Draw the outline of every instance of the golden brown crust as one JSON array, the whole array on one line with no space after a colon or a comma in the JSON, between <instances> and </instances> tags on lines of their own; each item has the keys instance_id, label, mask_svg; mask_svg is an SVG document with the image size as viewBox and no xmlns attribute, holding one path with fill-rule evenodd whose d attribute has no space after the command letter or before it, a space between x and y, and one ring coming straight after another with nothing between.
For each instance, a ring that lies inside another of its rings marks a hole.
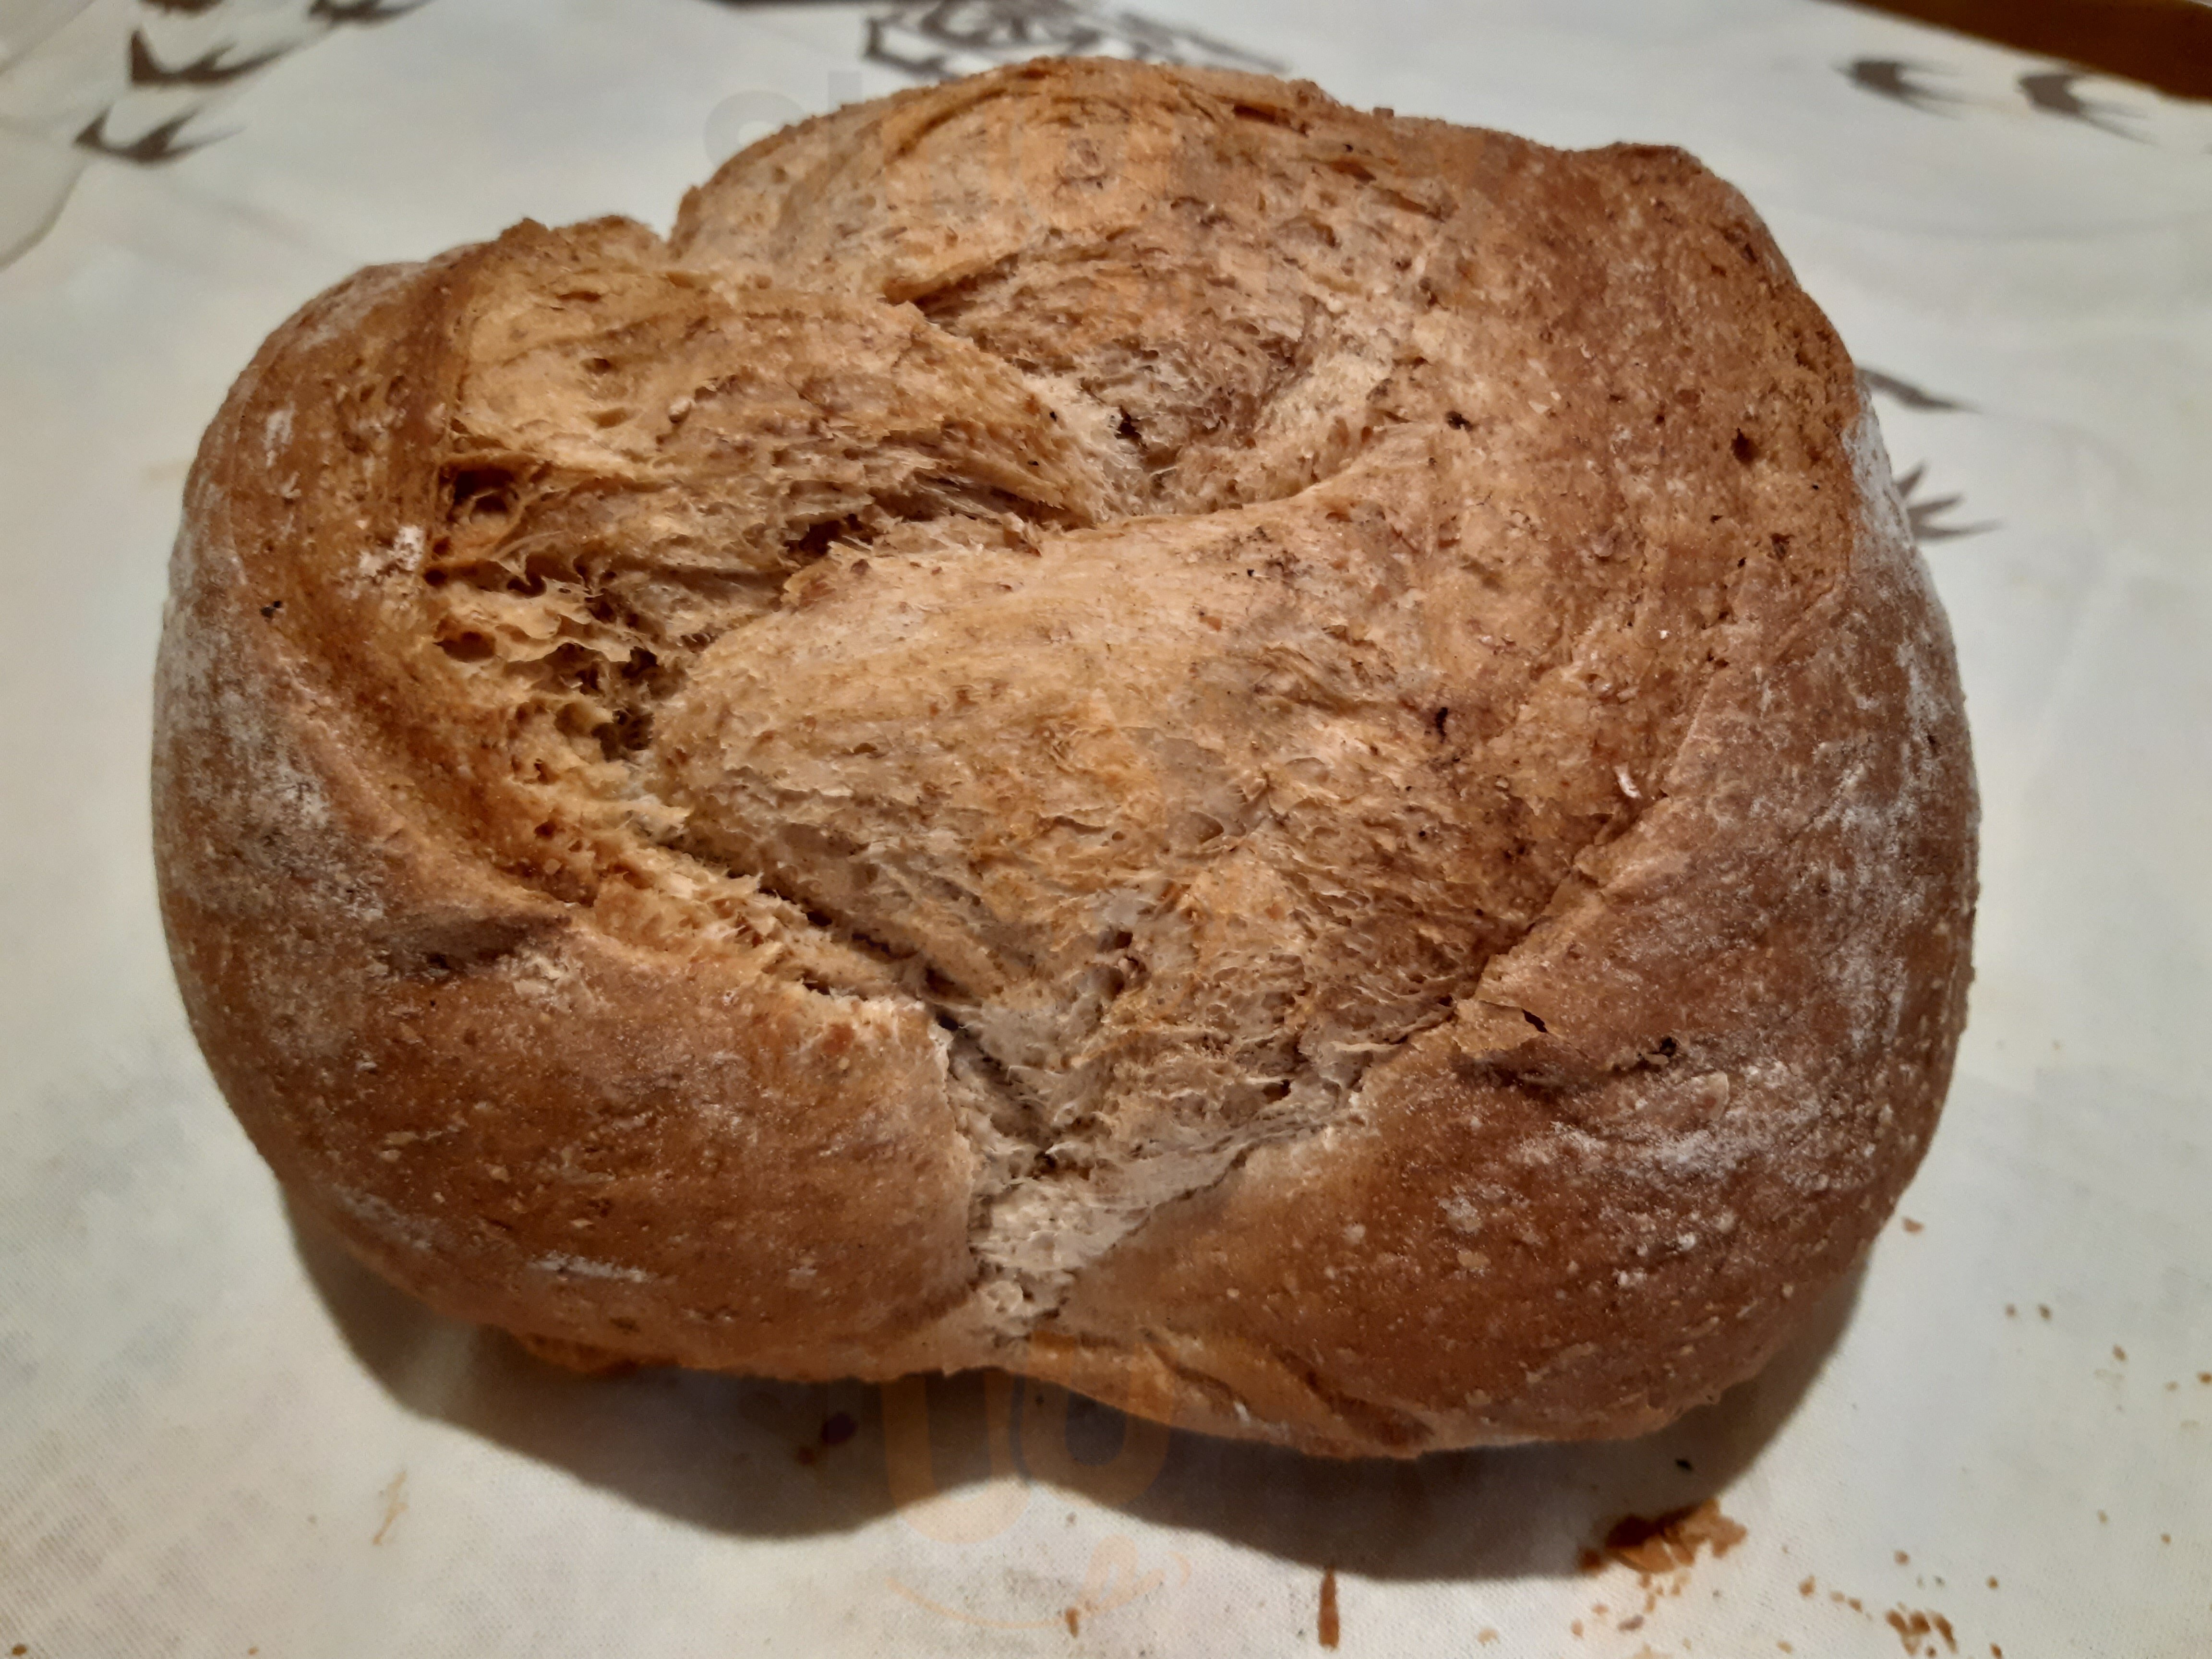
<instances>
[{"instance_id":1,"label":"golden brown crust","mask_svg":"<svg viewBox=\"0 0 2212 1659\"><path fill-rule=\"evenodd\" d=\"M1750 1373L1874 1235L1933 1132L1964 1011L1973 890L1973 783L1952 653L1845 355L1741 199L1676 151L1583 152L1342 109L1313 90L1249 76L1058 62L856 106L756 145L690 197L667 243L623 221L544 230L350 279L272 336L210 431L190 488L163 650L155 793L164 910L188 1009L221 1085L279 1176L398 1283L539 1347L805 1378L1017 1363L1187 1425L1350 1455L1649 1429Z\"/></svg>"}]
</instances>

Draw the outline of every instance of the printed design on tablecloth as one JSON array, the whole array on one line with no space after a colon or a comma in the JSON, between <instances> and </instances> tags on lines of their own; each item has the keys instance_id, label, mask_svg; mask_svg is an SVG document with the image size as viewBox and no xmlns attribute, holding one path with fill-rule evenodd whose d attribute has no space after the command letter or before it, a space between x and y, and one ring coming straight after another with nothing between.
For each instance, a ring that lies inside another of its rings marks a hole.
<instances>
[{"instance_id":1,"label":"printed design on tablecloth","mask_svg":"<svg viewBox=\"0 0 2212 1659\"><path fill-rule=\"evenodd\" d=\"M126 46L126 89L97 112L73 137L74 145L118 160L147 167L173 161L229 134L187 137L185 131L237 82L339 27L387 23L418 9L428 0L312 0L294 16L279 18L272 29L266 8L244 9L226 0L140 0L152 27L133 27ZM193 21L173 26L159 21L161 13ZM240 33L248 28L258 40L250 47ZM176 106L180 95L191 100L182 109Z\"/></svg>"},{"instance_id":2,"label":"printed design on tablecloth","mask_svg":"<svg viewBox=\"0 0 2212 1659\"><path fill-rule=\"evenodd\" d=\"M1946 521L1964 502L1962 493L1933 496L1924 493L1929 463L1923 461L1898 476L1896 482L1917 544L1923 548L1933 543L1983 534L2001 527L2000 520L1961 524ZM1905 409L1928 413L1972 412L1970 405L1928 391L1905 380L1876 369L1861 368L1858 375L1868 393L1888 398Z\"/></svg>"},{"instance_id":3,"label":"printed design on tablecloth","mask_svg":"<svg viewBox=\"0 0 2212 1659\"><path fill-rule=\"evenodd\" d=\"M1119 1445L1101 1462L1079 1455L1061 1358L1042 1348L1029 1355L1027 1375L991 1370L981 1376L981 1424L958 1407L977 1404L975 1381L939 1386L939 1409L953 1395L955 1438L980 1438L989 1463L988 1480L952 1490L939 1480L934 1460L932 1390L927 1376L911 1376L882 1386L884 1469L893 1504L908 1529L934 1544L962 1548L1004 1541L1030 1510L1034 1487L1085 1500L1095 1511L1123 1511L1152 1488L1168 1460L1171 1402L1151 1372L1131 1369L1120 1402L1092 1401L1093 1425L1108 1418L1117 1425ZM898 1576L885 1575L884 1587L913 1605L959 1624L1006 1632L1064 1627L1078 1637L1083 1622L1156 1595L1171 1595L1191 1579L1189 1559L1171 1550L1147 1563L1135 1540L1115 1530L1095 1545L1081 1584L1069 1587L1049 1573L1024 1573L1010 1583L1015 1605L979 1608L967 1592L924 1589ZM964 1581L972 1571L954 1556L945 1564Z\"/></svg>"},{"instance_id":4,"label":"printed design on tablecloth","mask_svg":"<svg viewBox=\"0 0 2212 1659\"><path fill-rule=\"evenodd\" d=\"M1853 83L1871 93L1913 108L1933 113L1942 113L1942 106L1964 102L1952 94L1920 83L1914 76L1923 73L1942 73L1902 59L1859 58L1844 66L1842 70Z\"/></svg>"},{"instance_id":5,"label":"printed design on tablecloth","mask_svg":"<svg viewBox=\"0 0 2212 1659\"><path fill-rule=\"evenodd\" d=\"M945 80L1042 56L1106 56L1143 61L1281 74L1285 65L1182 26L1167 24L1128 11L1109 10L1081 0L917 0L885 8L866 20L865 58L922 80Z\"/></svg>"},{"instance_id":6,"label":"printed design on tablecloth","mask_svg":"<svg viewBox=\"0 0 2212 1659\"><path fill-rule=\"evenodd\" d=\"M240 78L283 56L287 48L278 47L232 62L226 62L233 49L229 42L219 45L188 63L167 64L156 57L143 30L134 29L130 40L129 80L132 87L221 86Z\"/></svg>"},{"instance_id":7,"label":"printed design on tablecloth","mask_svg":"<svg viewBox=\"0 0 2212 1659\"><path fill-rule=\"evenodd\" d=\"M2085 83L2108 79L2092 70L2050 64L2008 76L1999 90L1963 85L1966 72L1928 62L1900 58L1864 57L1838 65L1838 72L1858 89L1917 112L1950 118L1972 112L2007 115L2024 113L2070 122L2130 143L2160 144L2160 139L2140 130L2145 122L2174 126L2174 136L2160 147L2192 149L2189 107L2147 88L2114 80L2112 85L2139 95L2140 106L2086 94L2080 88Z\"/></svg>"},{"instance_id":8,"label":"printed design on tablecloth","mask_svg":"<svg viewBox=\"0 0 2212 1659\"><path fill-rule=\"evenodd\" d=\"M1939 520L1960 506L1964 497L1959 493L1933 498L1920 493L1928 466L1923 461L1896 480L1917 544L1924 547L1930 543L1983 534L2000 527L1995 520L1964 525L1941 523Z\"/></svg>"}]
</instances>

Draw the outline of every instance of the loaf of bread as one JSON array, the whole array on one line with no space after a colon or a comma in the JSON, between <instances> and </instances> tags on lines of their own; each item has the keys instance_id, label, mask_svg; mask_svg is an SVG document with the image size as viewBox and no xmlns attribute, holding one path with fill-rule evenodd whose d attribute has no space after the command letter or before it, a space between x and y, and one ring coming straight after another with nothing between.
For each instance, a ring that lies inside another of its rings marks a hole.
<instances>
[{"instance_id":1,"label":"loaf of bread","mask_svg":"<svg viewBox=\"0 0 2212 1659\"><path fill-rule=\"evenodd\" d=\"M1954 653L1849 358L1743 199L1680 151L1624 146L1583 153L1335 104L1310 87L1231 74L1060 60L852 106L756 144L687 198L671 237L610 219L362 272L310 304L264 345L209 431L190 484L161 664L155 793L160 885L180 986L214 1075L277 1176L378 1271L437 1306L575 1361L631 1358L799 1380L1014 1366L1187 1428L1348 1455L1649 1431L1752 1373L1874 1237L1933 1133L1965 1012L1977 809Z\"/></svg>"}]
</instances>

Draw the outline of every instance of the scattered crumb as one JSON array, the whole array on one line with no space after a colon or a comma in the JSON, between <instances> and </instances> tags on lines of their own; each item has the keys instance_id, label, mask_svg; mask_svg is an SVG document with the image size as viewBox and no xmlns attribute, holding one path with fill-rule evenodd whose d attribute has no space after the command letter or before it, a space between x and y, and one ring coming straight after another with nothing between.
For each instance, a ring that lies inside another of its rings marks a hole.
<instances>
[{"instance_id":1,"label":"scattered crumb","mask_svg":"<svg viewBox=\"0 0 2212 1659\"><path fill-rule=\"evenodd\" d=\"M1996 1577L1991 1576L1987 1580L1987 1587L1993 1590L1999 1588L1999 1581Z\"/></svg>"},{"instance_id":2,"label":"scattered crumb","mask_svg":"<svg viewBox=\"0 0 2212 1659\"><path fill-rule=\"evenodd\" d=\"M2017 1317L2017 1305L2013 1304L2007 1304L2005 1307L2005 1313L2008 1317Z\"/></svg>"},{"instance_id":3,"label":"scattered crumb","mask_svg":"<svg viewBox=\"0 0 2212 1659\"><path fill-rule=\"evenodd\" d=\"M2108 1524L2109 1519L2107 1512L2100 1509L2097 1512L2097 1516L2100 1522Z\"/></svg>"},{"instance_id":4,"label":"scattered crumb","mask_svg":"<svg viewBox=\"0 0 2212 1659\"><path fill-rule=\"evenodd\" d=\"M1338 1600L1338 1586L1334 1567L1324 1570L1321 1583L1317 1634L1320 1645L1326 1649L1335 1649L1340 1644L1341 1629Z\"/></svg>"},{"instance_id":5,"label":"scattered crumb","mask_svg":"<svg viewBox=\"0 0 2212 1659\"><path fill-rule=\"evenodd\" d=\"M1786 1640L1778 1640L1778 1648L1785 1654L1794 1653L1795 1650L1791 1644Z\"/></svg>"},{"instance_id":6,"label":"scattered crumb","mask_svg":"<svg viewBox=\"0 0 2212 1659\"><path fill-rule=\"evenodd\" d=\"M1923 1224L1913 1218L1908 1217L1902 1218L1901 1225L1907 1234L1918 1234L1923 1231Z\"/></svg>"},{"instance_id":7,"label":"scattered crumb","mask_svg":"<svg viewBox=\"0 0 2212 1659\"><path fill-rule=\"evenodd\" d=\"M2212 1385L2212 1371L2200 1371L2197 1375L2197 1380L2200 1384L2208 1385Z\"/></svg>"},{"instance_id":8,"label":"scattered crumb","mask_svg":"<svg viewBox=\"0 0 2212 1659\"><path fill-rule=\"evenodd\" d=\"M380 1546L384 1542L398 1517L408 1507L404 1493L406 1474L403 1468L383 1492L386 1506L384 1519L371 1540L373 1546Z\"/></svg>"},{"instance_id":9,"label":"scattered crumb","mask_svg":"<svg viewBox=\"0 0 2212 1659\"><path fill-rule=\"evenodd\" d=\"M2003 1651L2000 1644L1994 1642L1990 1643L1990 1653L1993 1659L2003 1659Z\"/></svg>"},{"instance_id":10,"label":"scattered crumb","mask_svg":"<svg viewBox=\"0 0 2212 1659\"><path fill-rule=\"evenodd\" d=\"M2161 1534L2161 1544L2171 1545L2172 1538L2170 1534Z\"/></svg>"},{"instance_id":11,"label":"scattered crumb","mask_svg":"<svg viewBox=\"0 0 2212 1659\"><path fill-rule=\"evenodd\" d=\"M27 1653L27 1644L21 1643L17 1643L13 1645L10 1650L11 1656L20 1656Z\"/></svg>"},{"instance_id":12,"label":"scattered crumb","mask_svg":"<svg viewBox=\"0 0 2212 1659\"><path fill-rule=\"evenodd\" d=\"M1913 1656L1935 1652L1932 1637L1940 1637L1949 1652L1957 1652L1955 1636L1948 1620L1942 1614L1906 1610L1900 1607L1887 1613L1886 1621L1899 1635L1907 1654Z\"/></svg>"},{"instance_id":13,"label":"scattered crumb","mask_svg":"<svg viewBox=\"0 0 2212 1659\"><path fill-rule=\"evenodd\" d=\"M2116 1360L2123 1363L2126 1362L2128 1356L2124 1347L2118 1344L2112 1346L2112 1352Z\"/></svg>"},{"instance_id":14,"label":"scattered crumb","mask_svg":"<svg viewBox=\"0 0 2212 1659\"><path fill-rule=\"evenodd\" d=\"M2052 1316L2051 1310L2047 1304L2038 1304L2038 1311L2041 1319L2047 1322L2051 1320Z\"/></svg>"},{"instance_id":15,"label":"scattered crumb","mask_svg":"<svg viewBox=\"0 0 2212 1659\"><path fill-rule=\"evenodd\" d=\"M1500 1638L1499 1633L1495 1628L1486 1627L1478 1633L1476 1639L1479 1644L1486 1645L1496 1644Z\"/></svg>"},{"instance_id":16,"label":"scattered crumb","mask_svg":"<svg viewBox=\"0 0 2212 1659\"><path fill-rule=\"evenodd\" d=\"M1856 1597L1846 1597L1846 1604L1855 1611L1864 1613L1863 1605L1860 1599Z\"/></svg>"},{"instance_id":17,"label":"scattered crumb","mask_svg":"<svg viewBox=\"0 0 2212 1659\"><path fill-rule=\"evenodd\" d=\"M1583 1626L1582 1620L1577 1620L1571 1624L1571 1633L1579 1639L1583 1634Z\"/></svg>"},{"instance_id":18,"label":"scattered crumb","mask_svg":"<svg viewBox=\"0 0 2212 1659\"><path fill-rule=\"evenodd\" d=\"M1908 1565L1910 1560L1908 1553L1902 1550L1898 1550L1893 1553L1895 1563L1900 1565Z\"/></svg>"},{"instance_id":19,"label":"scattered crumb","mask_svg":"<svg viewBox=\"0 0 2212 1659\"><path fill-rule=\"evenodd\" d=\"M1808 1575L1798 1586L1800 1595L1809 1598L1814 1595L1816 1588L1815 1579Z\"/></svg>"},{"instance_id":20,"label":"scattered crumb","mask_svg":"<svg viewBox=\"0 0 2212 1659\"><path fill-rule=\"evenodd\" d=\"M1071 1605L1064 1610L1063 1618L1069 1634L1073 1637L1079 1635L1080 1622L1079 1608Z\"/></svg>"},{"instance_id":21,"label":"scattered crumb","mask_svg":"<svg viewBox=\"0 0 2212 1659\"><path fill-rule=\"evenodd\" d=\"M1747 1537L1746 1528L1722 1512L1716 1499L1710 1499L1651 1518L1631 1515L1615 1522L1604 1536L1599 1565L1608 1557L1649 1577L1686 1569L1695 1562L1699 1546L1708 1546L1717 1559ZM1590 1557L1597 1552L1584 1552L1585 1571Z\"/></svg>"},{"instance_id":22,"label":"scattered crumb","mask_svg":"<svg viewBox=\"0 0 2212 1659\"><path fill-rule=\"evenodd\" d=\"M2169 1381L2165 1386L2166 1391L2176 1391L2179 1388L2179 1382L2175 1381Z\"/></svg>"}]
</instances>

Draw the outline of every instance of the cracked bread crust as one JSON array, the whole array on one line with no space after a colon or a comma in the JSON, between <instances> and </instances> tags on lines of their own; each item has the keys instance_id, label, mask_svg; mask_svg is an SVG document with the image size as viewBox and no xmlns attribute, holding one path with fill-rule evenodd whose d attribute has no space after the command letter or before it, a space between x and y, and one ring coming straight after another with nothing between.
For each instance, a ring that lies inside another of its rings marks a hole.
<instances>
[{"instance_id":1,"label":"cracked bread crust","mask_svg":"<svg viewBox=\"0 0 2212 1659\"><path fill-rule=\"evenodd\" d=\"M1347 111L1308 87L1226 74L1063 60L860 105L764 140L690 195L669 239L621 220L545 229L350 278L272 336L210 428L189 488L161 668L155 796L162 903L187 1007L221 1085L277 1174L378 1269L430 1302L572 1358L588 1352L804 1379L1018 1364L1179 1425L1344 1455L1645 1431L1748 1375L1873 1237L1931 1134L1964 1014L1973 896L1973 781L1952 650L1847 357L1741 198L1677 151L1556 152L1505 136Z\"/></svg>"}]
</instances>

